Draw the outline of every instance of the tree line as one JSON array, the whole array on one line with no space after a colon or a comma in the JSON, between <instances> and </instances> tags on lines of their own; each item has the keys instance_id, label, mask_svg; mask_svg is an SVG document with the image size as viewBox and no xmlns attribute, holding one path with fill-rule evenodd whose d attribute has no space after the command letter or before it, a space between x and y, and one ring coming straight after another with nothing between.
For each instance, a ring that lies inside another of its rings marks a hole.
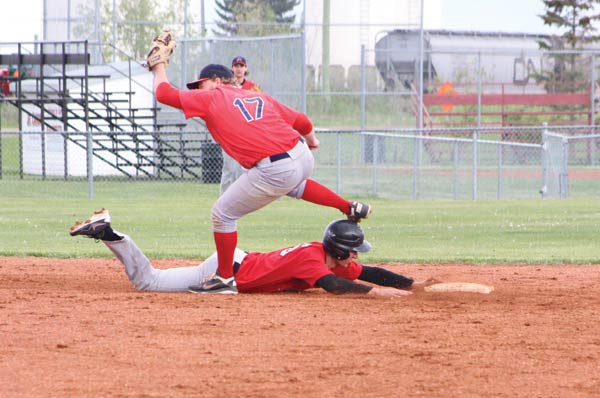
<instances>
[{"instance_id":1,"label":"tree line","mask_svg":"<svg viewBox=\"0 0 600 398\"><path fill-rule=\"evenodd\" d=\"M100 0L101 29L100 35L102 41L113 45L136 59L142 59L148 49L149 40L163 27L159 21L172 21L180 26L184 25L182 21L186 20L186 32L176 32L190 37L205 36L207 31L194 18L194 13L189 12L184 16L186 0L118 0ZM301 4L301 0L215 0L217 19L211 33L217 36L230 36L255 37L296 32L300 29L294 9ZM587 44L600 40L596 26L600 18L600 0L542 0L545 7L545 13L539 16L547 26L556 28L556 34L538 42L540 49L552 51L561 50L581 50ZM536 80L546 82L547 91L564 91L571 90L564 83L586 80L583 71L589 69L589 65L582 65L580 57L576 54L562 55L550 55L554 62L552 69L540 72ZM73 29L78 37L88 38L90 30L89 24L81 23ZM96 15L93 2L87 2L79 12L92 18ZM116 25L110 21L117 21Z\"/></svg>"}]
</instances>

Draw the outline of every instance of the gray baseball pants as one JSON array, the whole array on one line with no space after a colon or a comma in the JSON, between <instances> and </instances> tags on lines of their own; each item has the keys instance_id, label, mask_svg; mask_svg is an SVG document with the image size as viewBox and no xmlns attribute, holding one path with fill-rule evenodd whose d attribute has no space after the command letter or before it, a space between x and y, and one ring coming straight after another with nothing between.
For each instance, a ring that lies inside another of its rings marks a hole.
<instances>
[{"instance_id":1,"label":"gray baseball pants","mask_svg":"<svg viewBox=\"0 0 600 398\"><path fill-rule=\"evenodd\" d=\"M297 145L287 152L288 157L273 162L268 158L263 159L236 180L218 199L212 207L212 217L213 231L221 233L229 233L237 230L237 220L243 216L259 209L285 195L299 199L303 196L306 180L311 175L314 165L314 158L312 153L304 142L299 141Z\"/></svg>"},{"instance_id":2,"label":"gray baseball pants","mask_svg":"<svg viewBox=\"0 0 600 398\"><path fill-rule=\"evenodd\" d=\"M124 238L118 241L103 241L121 263L124 267L125 272L132 283L135 289L143 291L170 292L187 291L188 287L192 285L197 285L203 281L210 278L216 273L218 266L218 260L216 252L203 262L196 266L182 267L163 269L154 268L149 260L130 237L115 231L116 234ZM244 251L236 248L234 256L234 261L241 263L246 254Z\"/></svg>"}]
</instances>

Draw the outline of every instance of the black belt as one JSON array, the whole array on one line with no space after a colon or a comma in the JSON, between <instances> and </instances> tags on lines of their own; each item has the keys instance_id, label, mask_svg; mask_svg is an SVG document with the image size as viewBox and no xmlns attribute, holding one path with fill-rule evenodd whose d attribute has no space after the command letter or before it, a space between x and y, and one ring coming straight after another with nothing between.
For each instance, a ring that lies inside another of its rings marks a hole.
<instances>
[{"instance_id":1,"label":"black belt","mask_svg":"<svg viewBox=\"0 0 600 398\"><path fill-rule=\"evenodd\" d=\"M281 153L269 156L269 158L271 162L275 162L286 158L290 158L290 156L288 152L285 152ZM303 138L304 137L300 137L300 141L303 143L305 142Z\"/></svg>"},{"instance_id":2,"label":"black belt","mask_svg":"<svg viewBox=\"0 0 600 398\"><path fill-rule=\"evenodd\" d=\"M233 271L234 275L236 275L240 267L240 263L238 262L234 262L233 265Z\"/></svg>"},{"instance_id":3,"label":"black belt","mask_svg":"<svg viewBox=\"0 0 600 398\"><path fill-rule=\"evenodd\" d=\"M233 269L234 277L237 274L241 265L241 263L236 261L234 261L233 265ZM247 254L246 255L250 253L247 251L243 251ZM243 263L243 260L242 261Z\"/></svg>"},{"instance_id":4,"label":"black belt","mask_svg":"<svg viewBox=\"0 0 600 398\"><path fill-rule=\"evenodd\" d=\"M287 158L291 157L290 156L287 152L283 152L283 153L276 154L271 156L269 156L270 161L273 162Z\"/></svg>"}]
</instances>

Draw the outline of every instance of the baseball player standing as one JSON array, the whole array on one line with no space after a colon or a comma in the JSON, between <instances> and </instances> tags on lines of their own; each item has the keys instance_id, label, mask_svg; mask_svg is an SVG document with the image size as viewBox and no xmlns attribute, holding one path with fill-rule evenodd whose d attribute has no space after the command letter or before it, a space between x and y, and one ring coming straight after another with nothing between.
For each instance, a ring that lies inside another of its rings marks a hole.
<instances>
[{"instance_id":1,"label":"baseball player standing","mask_svg":"<svg viewBox=\"0 0 600 398\"><path fill-rule=\"evenodd\" d=\"M232 61L232 69L234 80L233 85L241 89L259 92L261 91L260 87L253 81L246 79L248 73L248 69L246 59L241 56L236 56ZM220 184L220 193L222 194L234 181L238 179L241 174L246 171L236 161L223 150L222 149L223 163Z\"/></svg>"},{"instance_id":2,"label":"baseball player standing","mask_svg":"<svg viewBox=\"0 0 600 398\"><path fill-rule=\"evenodd\" d=\"M259 92L261 91L260 87L254 82L250 80L246 79L246 77L248 74L248 70L247 63L245 58L241 56L236 56L232 61L232 69L234 77L234 85L245 90L249 90Z\"/></svg>"},{"instance_id":3,"label":"baseball player standing","mask_svg":"<svg viewBox=\"0 0 600 398\"><path fill-rule=\"evenodd\" d=\"M218 257L218 273L214 278L203 283L197 292L212 293L226 293L237 292L232 264L238 239L237 220L243 216L259 209L285 195L321 205L337 208L351 220L357 222L371 214L371 205L346 200L328 188L308 178L313 171L314 159L309 147L316 150L320 144L313 130L312 123L306 115L288 107L266 94L239 89L231 85L233 75L230 69L222 65L210 64L202 69L197 80L187 83L188 90L179 90L171 85L166 74L166 65L169 58L160 56L160 44L171 46L169 56L174 45L170 32L164 33L154 41L155 47L149 53L146 63L154 75L154 91L157 101L175 108L182 109L186 118L198 117L203 119L214 140L243 167L249 169L219 197L213 206L211 214L214 240Z\"/></svg>"}]
</instances>

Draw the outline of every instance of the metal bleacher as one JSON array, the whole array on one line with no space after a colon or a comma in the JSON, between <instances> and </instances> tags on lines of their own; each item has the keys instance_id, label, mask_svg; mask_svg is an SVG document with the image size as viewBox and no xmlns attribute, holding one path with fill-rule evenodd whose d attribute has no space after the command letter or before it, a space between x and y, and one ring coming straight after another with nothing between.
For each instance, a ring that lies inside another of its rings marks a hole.
<instances>
[{"instance_id":1,"label":"metal bleacher","mask_svg":"<svg viewBox=\"0 0 600 398\"><path fill-rule=\"evenodd\" d=\"M196 179L205 177L207 165L203 151L208 149L214 157L214 143L207 145L206 135L184 134L185 121L158 121L160 109L152 99L151 106L137 106L133 100L135 94L130 81L127 89L109 89L111 73L97 73L97 68L90 66L90 53L87 41L77 42L41 42L35 54L19 44L16 52L0 55L0 65L12 65L18 73L11 75L4 73L0 78L0 87L9 88L0 91L0 103L10 104L18 109L20 131L24 131L22 124L23 116L38 123L43 131L63 132L64 141L86 150L91 135L94 158L110 166L127 178L170 179ZM29 67L35 71L29 74L21 72ZM69 132L90 132L93 134L73 134ZM67 173L65 164L65 178Z\"/></svg>"}]
</instances>

